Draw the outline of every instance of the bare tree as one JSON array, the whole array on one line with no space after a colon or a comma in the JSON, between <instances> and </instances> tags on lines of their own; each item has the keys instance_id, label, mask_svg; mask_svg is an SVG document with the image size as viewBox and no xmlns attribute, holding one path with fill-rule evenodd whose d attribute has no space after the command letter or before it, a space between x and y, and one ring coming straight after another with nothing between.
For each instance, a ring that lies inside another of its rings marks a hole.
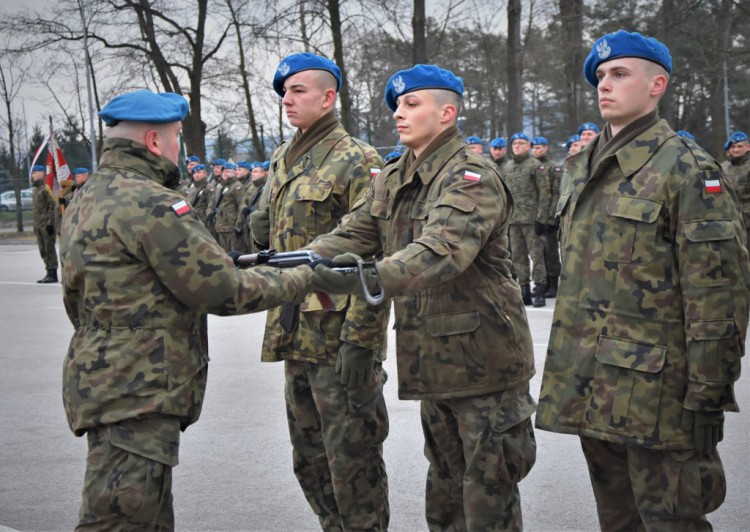
<instances>
[{"instance_id":1,"label":"bare tree","mask_svg":"<svg viewBox=\"0 0 750 532\"><path fill-rule=\"evenodd\" d=\"M342 78L339 94L341 107L341 122L344 127L350 134L355 135L358 133L355 129L356 125L352 117L352 103L348 81L348 74L344 59L344 49L340 8L340 0L327 0L327 4L330 21L330 25L334 49L334 60L341 70Z\"/></svg>"},{"instance_id":2,"label":"bare tree","mask_svg":"<svg viewBox=\"0 0 750 532\"><path fill-rule=\"evenodd\" d=\"M10 154L9 163L9 171L13 179L16 201L16 210L17 232L23 232L23 227L21 200L21 181L16 160L16 150L17 123L14 119L13 112L13 103L23 85L26 69L18 66L17 57L12 54L4 53L0 58L0 98L3 102L6 114L2 121L6 127Z\"/></svg>"},{"instance_id":3,"label":"bare tree","mask_svg":"<svg viewBox=\"0 0 750 532\"><path fill-rule=\"evenodd\" d=\"M422 64L427 63L426 41L425 28L425 0L414 0L413 7L412 25L413 33L413 55L412 59L414 64Z\"/></svg>"},{"instance_id":4,"label":"bare tree","mask_svg":"<svg viewBox=\"0 0 750 532\"><path fill-rule=\"evenodd\" d=\"M507 124L510 132L522 131L523 126L523 107L522 90L523 76L522 72L523 66L521 35L521 0L508 0L507 11L508 20L507 59L508 101Z\"/></svg>"},{"instance_id":5,"label":"bare tree","mask_svg":"<svg viewBox=\"0 0 750 532\"><path fill-rule=\"evenodd\" d=\"M567 131L575 131L580 123L581 119L579 108L580 104L580 84L583 59L583 42L582 38L583 28L583 0L559 0L559 7L562 35L562 43L565 85L565 127Z\"/></svg>"}]
</instances>

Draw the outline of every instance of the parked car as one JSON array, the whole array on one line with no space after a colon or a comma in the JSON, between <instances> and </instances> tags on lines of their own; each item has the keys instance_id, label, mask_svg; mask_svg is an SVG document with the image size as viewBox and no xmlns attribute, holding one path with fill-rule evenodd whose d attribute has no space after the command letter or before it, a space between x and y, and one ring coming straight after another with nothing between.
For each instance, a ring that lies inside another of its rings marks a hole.
<instances>
[{"instance_id":1,"label":"parked car","mask_svg":"<svg viewBox=\"0 0 750 532\"><path fill-rule=\"evenodd\" d=\"M0 212L16 211L16 201L15 192L11 190L12 191L7 191L0 194ZM33 209L33 199L32 188L31 188L21 190L21 202L22 210L29 210Z\"/></svg>"}]
</instances>

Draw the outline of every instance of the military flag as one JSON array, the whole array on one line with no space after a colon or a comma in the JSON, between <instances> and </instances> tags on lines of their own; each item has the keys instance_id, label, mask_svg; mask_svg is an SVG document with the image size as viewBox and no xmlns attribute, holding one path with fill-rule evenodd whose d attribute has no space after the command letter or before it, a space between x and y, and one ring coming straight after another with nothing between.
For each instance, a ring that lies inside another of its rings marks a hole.
<instances>
[{"instance_id":1,"label":"military flag","mask_svg":"<svg viewBox=\"0 0 750 532\"><path fill-rule=\"evenodd\" d=\"M56 201L58 199L60 190L60 182L70 179L70 171L62 150L59 146L54 133L51 133L48 143L48 147L46 167L46 177L45 182L47 190L53 197Z\"/></svg>"}]
</instances>

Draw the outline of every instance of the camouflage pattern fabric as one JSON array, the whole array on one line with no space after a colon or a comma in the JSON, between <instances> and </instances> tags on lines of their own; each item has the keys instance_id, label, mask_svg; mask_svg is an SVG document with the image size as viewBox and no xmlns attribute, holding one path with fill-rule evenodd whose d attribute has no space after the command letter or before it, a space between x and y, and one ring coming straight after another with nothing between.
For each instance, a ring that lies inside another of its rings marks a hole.
<instances>
[{"instance_id":1,"label":"camouflage pattern fabric","mask_svg":"<svg viewBox=\"0 0 750 532\"><path fill-rule=\"evenodd\" d=\"M750 241L750 151L744 155L744 156L723 162L721 167L729 183L731 183L735 190L739 199L743 222Z\"/></svg>"},{"instance_id":2,"label":"camouflage pattern fabric","mask_svg":"<svg viewBox=\"0 0 750 532\"><path fill-rule=\"evenodd\" d=\"M256 211L259 207L262 193L266 182L266 178L249 183L240 202L240 211L237 217L236 226L242 230L242 250L246 253L254 253L260 251L255 245L252 237L252 233L249 221L249 215L245 216L241 211L243 207L247 207L251 212Z\"/></svg>"},{"instance_id":3,"label":"camouflage pattern fabric","mask_svg":"<svg viewBox=\"0 0 750 532\"><path fill-rule=\"evenodd\" d=\"M213 182L209 182L207 177L202 180L195 182L188 191L187 200L190 204L194 213L203 224L207 226L207 214L209 201L215 192L215 188Z\"/></svg>"},{"instance_id":4,"label":"camouflage pattern fabric","mask_svg":"<svg viewBox=\"0 0 750 532\"><path fill-rule=\"evenodd\" d=\"M651 532L713 531L705 516L719 507L725 499L726 483L722 464L717 450L701 455L689 450L683 451L663 451L634 446L624 446L582 436L581 443L587 462L596 501L600 527L607 531L628 531L643 530Z\"/></svg>"},{"instance_id":5,"label":"camouflage pattern fabric","mask_svg":"<svg viewBox=\"0 0 750 532\"><path fill-rule=\"evenodd\" d=\"M50 270L56 270L58 267L58 256L55 248L56 236L56 229L58 225L57 216L59 212L59 205L52 196L46 187L44 179L33 182L32 197L33 195L33 228L36 238L40 255L45 265L45 269Z\"/></svg>"},{"instance_id":6,"label":"camouflage pattern fabric","mask_svg":"<svg viewBox=\"0 0 750 532\"><path fill-rule=\"evenodd\" d=\"M532 224L536 221L547 224L549 220L550 202L550 188L547 167L531 155L531 150L522 155L513 155L503 167L502 176L512 194L514 206L510 221L510 225L519 224Z\"/></svg>"},{"instance_id":7,"label":"camouflage pattern fabric","mask_svg":"<svg viewBox=\"0 0 750 532\"><path fill-rule=\"evenodd\" d=\"M453 531L523 530L519 483L531 471L536 459L536 443L530 418L536 407L527 384L518 388L470 398L421 401L421 414L425 443L425 455L429 462L426 492L426 518L429 531Z\"/></svg>"},{"instance_id":8,"label":"camouflage pattern fabric","mask_svg":"<svg viewBox=\"0 0 750 532\"><path fill-rule=\"evenodd\" d=\"M377 268L386 294L393 297L396 319L399 395L401 399L434 399L472 396L516 387L528 381L534 373L532 341L519 288L510 276L507 231L512 205L509 193L491 162L467 149L457 132L407 176L407 157L402 156L379 172L365 196L333 232L318 238L311 247L326 257L350 251L366 258L383 252Z\"/></svg>"},{"instance_id":9,"label":"camouflage pattern fabric","mask_svg":"<svg viewBox=\"0 0 750 532\"><path fill-rule=\"evenodd\" d=\"M329 531L343 530L384 531L388 529L389 513L387 478L382 452L382 447L389 430L388 416L382 390L387 377L380 363L375 365L373 377L368 385L354 392L349 391L339 382L340 378L333 365L326 362L314 363L287 361L285 365L285 392L290 435L293 446L293 465L295 474L311 507L319 518L322 530Z\"/></svg>"},{"instance_id":10,"label":"camouflage pattern fabric","mask_svg":"<svg viewBox=\"0 0 750 532\"><path fill-rule=\"evenodd\" d=\"M519 284L527 284L532 280L537 286L546 283L547 274L545 264L545 236L535 235L534 224L511 224L509 228L509 236L512 252L513 270L517 277Z\"/></svg>"},{"instance_id":11,"label":"camouflage pattern fabric","mask_svg":"<svg viewBox=\"0 0 750 532\"><path fill-rule=\"evenodd\" d=\"M562 178L562 166L557 164L546 155L536 159L543 164L547 170L550 189L550 207L549 211L547 232L544 238L544 260L546 273L548 277L559 277L561 268L561 263L559 249L559 231L551 228L558 224L555 216L556 208L559 201L561 180Z\"/></svg>"},{"instance_id":12,"label":"camouflage pattern fabric","mask_svg":"<svg viewBox=\"0 0 750 532\"><path fill-rule=\"evenodd\" d=\"M545 366L536 424L538 428L588 437L619 444L662 450L693 450L692 431L681 428L683 409L699 412L737 411L732 383L739 377L747 327L750 275L745 231L733 187L728 186L713 159L694 143L676 135L662 119L588 172L592 145L568 159L557 210L561 217L562 272Z\"/></svg>"},{"instance_id":13,"label":"camouflage pattern fabric","mask_svg":"<svg viewBox=\"0 0 750 532\"><path fill-rule=\"evenodd\" d=\"M235 225L238 213L241 208L240 205L241 198L244 194L244 186L242 182L234 178L226 182L218 196L217 201L212 211L216 215L215 228L218 235L218 242L227 252L237 249L241 245L235 233Z\"/></svg>"}]
</instances>

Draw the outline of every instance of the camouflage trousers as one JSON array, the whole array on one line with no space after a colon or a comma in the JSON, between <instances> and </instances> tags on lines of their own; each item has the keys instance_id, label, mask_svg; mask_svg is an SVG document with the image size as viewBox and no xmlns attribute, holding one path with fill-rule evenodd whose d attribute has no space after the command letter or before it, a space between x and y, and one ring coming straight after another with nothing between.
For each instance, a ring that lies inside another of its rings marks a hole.
<instances>
[{"instance_id":1,"label":"camouflage trousers","mask_svg":"<svg viewBox=\"0 0 750 532\"><path fill-rule=\"evenodd\" d=\"M222 248L227 252L235 250L239 250L240 243L238 238L234 231L217 231L217 241Z\"/></svg>"},{"instance_id":2,"label":"camouflage trousers","mask_svg":"<svg viewBox=\"0 0 750 532\"><path fill-rule=\"evenodd\" d=\"M716 449L705 455L700 455L694 451L660 451L611 443L591 438L581 437L582 448L587 461L596 502L601 529L607 531L631 531L670 532L709 531L713 529L705 516L719 507L724 500L726 492L726 482L720 457Z\"/></svg>"},{"instance_id":3,"label":"camouflage trousers","mask_svg":"<svg viewBox=\"0 0 750 532\"><path fill-rule=\"evenodd\" d=\"M77 531L95 531L114 530L125 531L148 530L169 531L174 529L174 520L171 489L172 481L172 467L177 464L179 441L179 420L168 416L152 416L139 420L130 420L89 430L87 434L88 440L88 453L82 500Z\"/></svg>"},{"instance_id":4,"label":"camouflage trousers","mask_svg":"<svg viewBox=\"0 0 750 532\"><path fill-rule=\"evenodd\" d=\"M58 259L55 245L56 237L54 233L50 235L45 228L35 228L34 231L40 255L45 265L45 270L57 270L58 266Z\"/></svg>"},{"instance_id":5,"label":"camouflage trousers","mask_svg":"<svg viewBox=\"0 0 750 532\"><path fill-rule=\"evenodd\" d=\"M534 224L511 224L509 230L512 264L519 284L527 284L532 280L536 286L546 284L546 273L544 253L544 236L537 236L534 231ZM533 269L529 262L530 257Z\"/></svg>"},{"instance_id":6,"label":"camouflage trousers","mask_svg":"<svg viewBox=\"0 0 750 532\"><path fill-rule=\"evenodd\" d=\"M387 529L390 515L389 511L387 477L382 453L383 443L388 434L389 424L385 402L382 392L387 376L381 365L377 363L370 384L361 390L349 391L340 381L333 364L285 361L285 395L289 428L293 450L293 469L305 496L325 531L378 531Z\"/></svg>"},{"instance_id":7,"label":"camouflage trousers","mask_svg":"<svg viewBox=\"0 0 750 532\"><path fill-rule=\"evenodd\" d=\"M425 455L429 462L426 487L426 518L429 531L456 531L522 530L522 516L518 483L529 473L536 460L536 442L530 417L536 408L527 385L521 388L467 398L440 400L422 400L421 415L425 444Z\"/></svg>"},{"instance_id":8,"label":"camouflage trousers","mask_svg":"<svg viewBox=\"0 0 750 532\"><path fill-rule=\"evenodd\" d=\"M548 232L545 237L545 248L544 252L546 273L548 277L559 277L561 270L561 261L559 247L559 229L557 229L553 232Z\"/></svg>"}]
</instances>

